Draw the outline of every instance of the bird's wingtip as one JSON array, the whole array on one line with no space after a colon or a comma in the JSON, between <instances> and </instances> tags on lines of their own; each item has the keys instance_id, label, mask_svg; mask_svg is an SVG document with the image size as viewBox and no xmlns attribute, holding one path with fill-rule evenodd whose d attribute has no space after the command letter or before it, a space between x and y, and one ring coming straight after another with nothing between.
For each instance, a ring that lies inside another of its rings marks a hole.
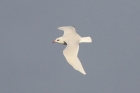
<instances>
[{"instance_id":1,"label":"bird's wingtip","mask_svg":"<svg viewBox=\"0 0 140 93\"><path fill-rule=\"evenodd\" d=\"M85 75L86 75L86 73L82 73Z\"/></svg>"}]
</instances>

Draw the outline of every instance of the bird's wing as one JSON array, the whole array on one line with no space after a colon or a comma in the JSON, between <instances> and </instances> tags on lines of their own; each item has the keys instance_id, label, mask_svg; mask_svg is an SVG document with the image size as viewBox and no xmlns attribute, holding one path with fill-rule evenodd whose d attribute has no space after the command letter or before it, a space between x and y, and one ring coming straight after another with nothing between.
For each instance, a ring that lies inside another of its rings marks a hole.
<instances>
[{"instance_id":1,"label":"bird's wing","mask_svg":"<svg viewBox=\"0 0 140 93\"><path fill-rule=\"evenodd\" d=\"M77 56L79 48L79 44L75 43L71 44L68 44L66 48L64 49L63 53L65 57L68 62L72 67L80 72L85 75L86 74L80 61L78 57Z\"/></svg>"},{"instance_id":2,"label":"bird's wing","mask_svg":"<svg viewBox=\"0 0 140 93\"><path fill-rule=\"evenodd\" d=\"M64 31L64 35L69 34L75 34L76 32L75 28L72 26L61 26L63 27L58 27L58 29Z\"/></svg>"}]
</instances>

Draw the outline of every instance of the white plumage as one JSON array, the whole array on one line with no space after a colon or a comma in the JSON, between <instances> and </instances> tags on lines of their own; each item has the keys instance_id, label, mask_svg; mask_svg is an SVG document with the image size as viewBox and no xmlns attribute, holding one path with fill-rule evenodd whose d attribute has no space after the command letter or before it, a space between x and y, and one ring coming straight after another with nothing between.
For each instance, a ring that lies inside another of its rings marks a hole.
<instances>
[{"instance_id":1,"label":"white plumage","mask_svg":"<svg viewBox=\"0 0 140 93\"><path fill-rule=\"evenodd\" d=\"M74 69L79 71L80 72L85 75L86 73L84 70L82 65L78 57L79 45L79 43L88 43L92 42L92 39L89 37L82 37L79 35L77 33L74 27L72 26L62 26L64 27L60 27L57 29L64 31L64 33L62 37L57 38L54 42L56 42L62 44L67 45L65 49L63 50L63 54L65 57L67 61Z\"/></svg>"}]
</instances>

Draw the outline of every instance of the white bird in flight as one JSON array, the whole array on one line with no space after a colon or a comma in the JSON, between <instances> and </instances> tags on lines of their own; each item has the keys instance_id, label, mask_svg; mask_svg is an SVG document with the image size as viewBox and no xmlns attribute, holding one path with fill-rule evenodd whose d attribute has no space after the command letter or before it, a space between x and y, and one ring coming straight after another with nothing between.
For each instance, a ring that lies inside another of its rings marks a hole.
<instances>
[{"instance_id":1,"label":"white bird in flight","mask_svg":"<svg viewBox=\"0 0 140 93\"><path fill-rule=\"evenodd\" d=\"M74 27L72 26L64 26L62 27L58 27L58 29L64 31L64 33L62 37L57 38L52 42L55 43L55 42L65 45L67 45L65 49L63 50L63 54L65 57L67 61L74 69L79 71L80 72L85 75L86 73L84 70L82 65L78 57L77 57L79 49L79 43L91 43L92 41L93 40L89 37L82 37L79 35L77 33Z\"/></svg>"}]
</instances>

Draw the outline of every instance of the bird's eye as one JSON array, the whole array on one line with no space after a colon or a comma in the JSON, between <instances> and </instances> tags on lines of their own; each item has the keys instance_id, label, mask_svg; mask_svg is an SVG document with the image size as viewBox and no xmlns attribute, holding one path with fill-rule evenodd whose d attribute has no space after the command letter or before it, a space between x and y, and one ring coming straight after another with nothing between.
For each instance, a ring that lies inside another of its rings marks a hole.
<instances>
[{"instance_id":1,"label":"bird's eye","mask_svg":"<svg viewBox=\"0 0 140 93\"><path fill-rule=\"evenodd\" d=\"M59 41L59 39L56 40Z\"/></svg>"}]
</instances>

